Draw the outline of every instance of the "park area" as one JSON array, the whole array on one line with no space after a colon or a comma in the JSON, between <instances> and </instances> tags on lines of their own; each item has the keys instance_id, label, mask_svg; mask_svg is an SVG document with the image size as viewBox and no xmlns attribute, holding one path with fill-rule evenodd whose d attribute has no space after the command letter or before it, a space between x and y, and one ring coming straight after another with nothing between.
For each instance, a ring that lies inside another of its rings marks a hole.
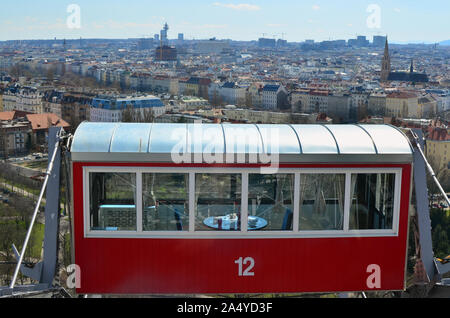
<instances>
[{"instance_id":1,"label":"park area","mask_svg":"<svg viewBox=\"0 0 450 318\"><path fill-rule=\"evenodd\" d=\"M33 208L33 201L13 193L10 193L8 203L0 202L0 285L8 285L15 267L16 260L13 252L12 245L14 244L19 252L20 251L29 226ZM29 245L24 258L25 264L34 264L40 261L44 236L43 212L34 227L30 238ZM19 279L25 279L21 277Z\"/></svg>"}]
</instances>

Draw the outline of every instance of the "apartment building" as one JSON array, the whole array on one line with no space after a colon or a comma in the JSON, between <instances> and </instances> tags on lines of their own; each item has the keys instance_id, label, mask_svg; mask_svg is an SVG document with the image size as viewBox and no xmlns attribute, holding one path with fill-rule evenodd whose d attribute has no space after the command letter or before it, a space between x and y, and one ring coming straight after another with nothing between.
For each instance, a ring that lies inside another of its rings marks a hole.
<instances>
[{"instance_id":1,"label":"apartment building","mask_svg":"<svg viewBox=\"0 0 450 318\"><path fill-rule=\"evenodd\" d=\"M145 112L149 111L156 117L165 113L165 106L160 98L150 95L144 96L113 97L93 98L92 103L90 109L90 122L121 122L124 110L131 108L136 112L138 112L143 116Z\"/></svg>"},{"instance_id":2,"label":"apartment building","mask_svg":"<svg viewBox=\"0 0 450 318\"><path fill-rule=\"evenodd\" d=\"M418 98L417 94L415 92L405 91L396 91L387 95L386 100L386 110L385 115L388 117L411 118L421 118L419 111Z\"/></svg>"},{"instance_id":3,"label":"apartment building","mask_svg":"<svg viewBox=\"0 0 450 318\"><path fill-rule=\"evenodd\" d=\"M269 110L283 109L287 103L287 99L288 93L286 89L282 85L276 84L268 84L263 87L262 92L262 108Z\"/></svg>"},{"instance_id":4,"label":"apartment building","mask_svg":"<svg viewBox=\"0 0 450 318\"><path fill-rule=\"evenodd\" d=\"M435 120L434 124L429 126L427 130L426 142L426 146L425 153L428 160L432 166L435 171L438 175L445 171L450 173L450 133L449 128L444 126L438 127L435 126Z\"/></svg>"},{"instance_id":5,"label":"apartment building","mask_svg":"<svg viewBox=\"0 0 450 318\"><path fill-rule=\"evenodd\" d=\"M5 92L3 96L4 111L10 111L15 110L29 112L38 114L43 112L43 107L42 100L43 94L34 87L24 87L22 88L16 88L10 89Z\"/></svg>"}]
</instances>

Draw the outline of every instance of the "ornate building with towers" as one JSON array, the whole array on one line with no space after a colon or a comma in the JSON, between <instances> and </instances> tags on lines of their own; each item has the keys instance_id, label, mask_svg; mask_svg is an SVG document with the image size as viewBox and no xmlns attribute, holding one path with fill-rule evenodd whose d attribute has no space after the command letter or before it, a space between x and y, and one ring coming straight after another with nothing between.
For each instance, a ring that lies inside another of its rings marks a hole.
<instances>
[{"instance_id":1,"label":"ornate building with towers","mask_svg":"<svg viewBox=\"0 0 450 318\"><path fill-rule=\"evenodd\" d=\"M428 82L428 76L424 73L414 72L414 66L412 58L410 66L409 71L391 71L391 62L387 37L386 36L386 41L385 45L384 54L382 60L381 70L380 77L380 82L385 82L383 83L394 81L408 82L415 83L421 83Z\"/></svg>"}]
</instances>

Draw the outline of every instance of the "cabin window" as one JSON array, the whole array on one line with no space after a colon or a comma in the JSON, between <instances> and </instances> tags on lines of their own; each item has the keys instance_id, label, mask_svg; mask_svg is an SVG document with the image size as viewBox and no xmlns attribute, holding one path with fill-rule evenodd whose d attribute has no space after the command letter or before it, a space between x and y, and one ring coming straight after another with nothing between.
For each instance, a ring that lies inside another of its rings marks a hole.
<instances>
[{"instance_id":1,"label":"cabin window","mask_svg":"<svg viewBox=\"0 0 450 318\"><path fill-rule=\"evenodd\" d=\"M196 174L195 179L195 231L240 231L241 227L240 221L241 211L241 188L242 181L241 174Z\"/></svg>"},{"instance_id":2,"label":"cabin window","mask_svg":"<svg viewBox=\"0 0 450 318\"><path fill-rule=\"evenodd\" d=\"M299 229L304 231L313 230L343 230L344 216L345 186L345 174L300 174L300 190Z\"/></svg>"},{"instance_id":3,"label":"cabin window","mask_svg":"<svg viewBox=\"0 0 450 318\"><path fill-rule=\"evenodd\" d=\"M143 214L142 219L144 231L189 231L189 195L188 191L189 187L189 174L148 173L142 174L142 208Z\"/></svg>"},{"instance_id":4,"label":"cabin window","mask_svg":"<svg viewBox=\"0 0 450 318\"><path fill-rule=\"evenodd\" d=\"M248 197L248 230L289 231L293 230L293 213L294 209L293 205L294 199L294 174L249 174Z\"/></svg>"},{"instance_id":5,"label":"cabin window","mask_svg":"<svg viewBox=\"0 0 450 318\"><path fill-rule=\"evenodd\" d=\"M276 235L287 235L291 234L321 236L358 235L363 232L367 235L395 234L398 226L400 191L400 169L326 169L322 172L318 169L282 169L276 174L264 174L256 169L229 169L209 171L201 169L138 169L117 167L113 168L86 168L86 180L87 184L85 207L86 230L99 233L91 233L100 236L112 236L135 235L146 237L169 237L175 233L208 237L213 232L229 233L248 232L250 236L258 237L258 232Z\"/></svg>"},{"instance_id":6,"label":"cabin window","mask_svg":"<svg viewBox=\"0 0 450 318\"><path fill-rule=\"evenodd\" d=\"M352 174L351 179L350 198L351 196L350 219L349 228L358 230L365 229L393 229L394 202L395 186L395 174L391 173L378 174L374 173L368 173L366 174Z\"/></svg>"},{"instance_id":7,"label":"cabin window","mask_svg":"<svg viewBox=\"0 0 450 318\"><path fill-rule=\"evenodd\" d=\"M90 173L89 182L90 180L90 228L94 231L137 231L136 210L136 174L132 173Z\"/></svg>"}]
</instances>

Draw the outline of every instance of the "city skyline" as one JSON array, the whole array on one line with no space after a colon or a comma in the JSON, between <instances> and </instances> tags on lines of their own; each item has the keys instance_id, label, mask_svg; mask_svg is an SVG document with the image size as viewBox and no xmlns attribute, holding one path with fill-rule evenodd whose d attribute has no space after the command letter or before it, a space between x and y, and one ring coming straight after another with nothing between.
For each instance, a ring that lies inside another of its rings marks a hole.
<instances>
[{"instance_id":1,"label":"city skyline","mask_svg":"<svg viewBox=\"0 0 450 318\"><path fill-rule=\"evenodd\" d=\"M313 39L317 41L355 38L358 35L365 35L369 40L375 35L388 35L391 43L435 43L449 40L450 21L446 17L450 4L444 1L435 1L432 7L425 3L400 0L394 2L382 1L347 1L345 7L329 0L297 1L287 0L280 2L260 0L256 1L195 0L190 2L175 0L162 3L154 1L150 3L139 0L131 0L127 2L99 0L94 3L84 0L80 0L75 3L46 0L40 1L39 6L31 5L25 0L19 0L14 3L5 3L0 17L0 41L64 38L70 39L83 38L130 38L151 37L159 33L164 23L169 23L169 39L176 39L179 32L184 34L185 40L215 38L242 41L252 41L261 37L274 38L282 38L290 42L301 42L307 39ZM74 21L79 24L70 26Z\"/></svg>"}]
</instances>

